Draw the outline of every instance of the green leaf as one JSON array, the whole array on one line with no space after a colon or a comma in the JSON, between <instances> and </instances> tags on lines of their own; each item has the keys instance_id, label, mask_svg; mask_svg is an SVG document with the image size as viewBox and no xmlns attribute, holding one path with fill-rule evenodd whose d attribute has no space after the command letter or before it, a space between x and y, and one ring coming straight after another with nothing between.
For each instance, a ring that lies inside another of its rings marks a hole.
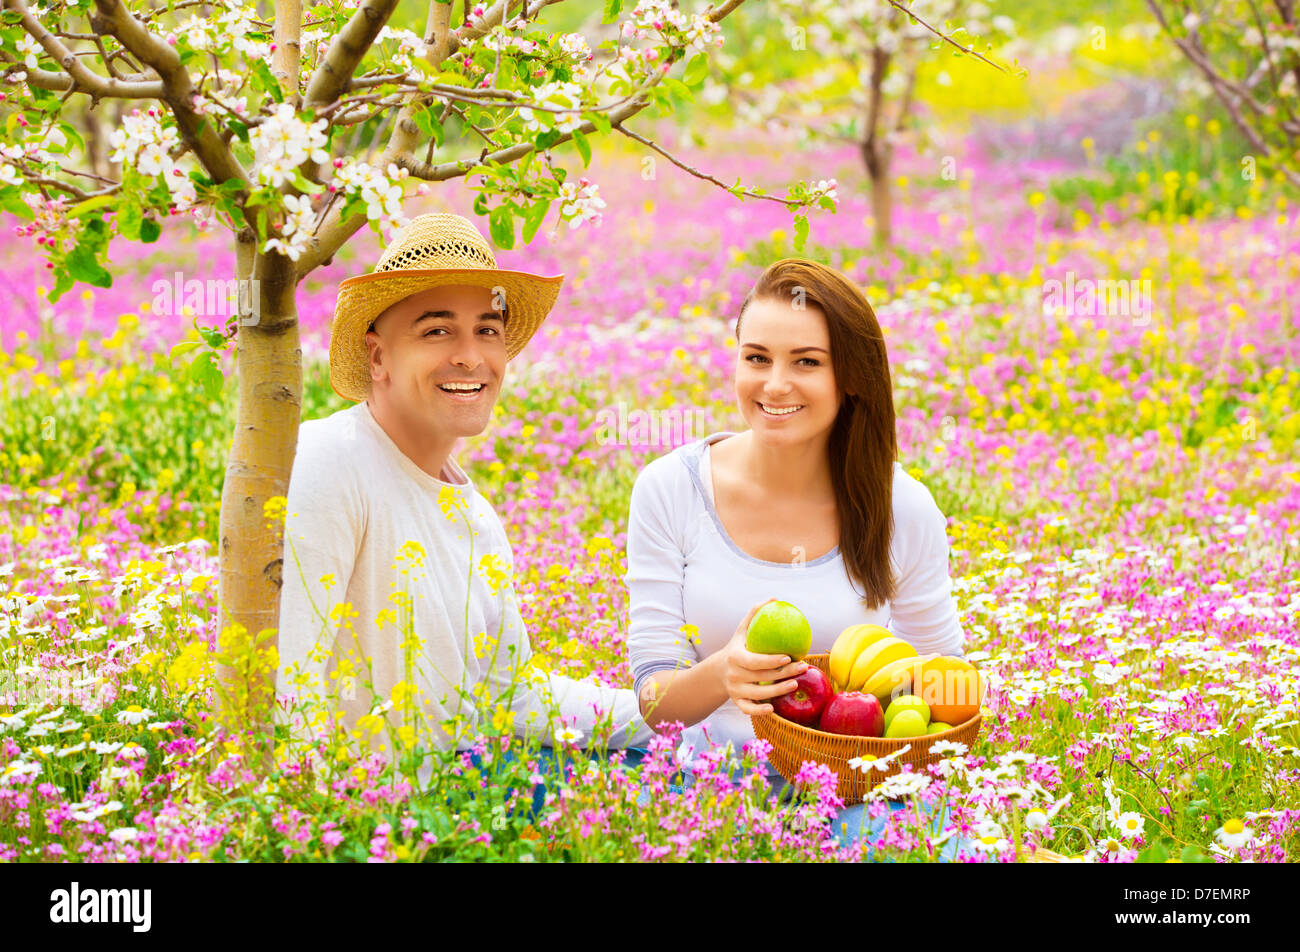
<instances>
[{"instance_id":1,"label":"green leaf","mask_svg":"<svg viewBox=\"0 0 1300 952\"><path fill-rule=\"evenodd\" d=\"M1215 862L1214 858L1206 855L1197 845L1189 844L1183 848L1180 854L1180 860L1184 863L1211 863Z\"/></svg>"},{"instance_id":2,"label":"green leaf","mask_svg":"<svg viewBox=\"0 0 1300 952\"><path fill-rule=\"evenodd\" d=\"M575 129L571 133L573 141L583 159L584 167L589 167L592 154L591 146L585 134L580 131Z\"/></svg>"},{"instance_id":3,"label":"green leaf","mask_svg":"<svg viewBox=\"0 0 1300 952\"><path fill-rule=\"evenodd\" d=\"M2 15L1 15L4 23L12 25L21 23L22 19L22 15L20 12L11 10L5 10Z\"/></svg>"},{"instance_id":4,"label":"green leaf","mask_svg":"<svg viewBox=\"0 0 1300 952\"><path fill-rule=\"evenodd\" d=\"M603 112L593 112L582 115L584 119L591 122L598 132L605 134L609 134L612 129L612 124L607 115Z\"/></svg>"},{"instance_id":5,"label":"green leaf","mask_svg":"<svg viewBox=\"0 0 1300 952\"><path fill-rule=\"evenodd\" d=\"M34 214L31 208L22 200L20 192L15 188L0 190L0 206L9 213L29 221L34 220Z\"/></svg>"},{"instance_id":6,"label":"green leaf","mask_svg":"<svg viewBox=\"0 0 1300 952\"><path fill-rule=\"evenodd\" d=\"M55 272L55 284L48 296L49 302L53 304L57 302L63 294L74 286L75 282L68 272L66 268L57 268Z\"/></svg>"},{"instance_id":7,"label":"green leaf","mask_svg":"<svg viewBox=\"0 0 1300 952\"><path fill-rule=\"evenodd\" d=\"M245 123L230 117L227 122L235 137L246 144L250 142L248 127Z\"/></svg>"},{"instance_id":8,"label":"green leaf","mask_svg":"<svg viewBox=\"0 0 1300 952\"><path fill-rule=\"evenodd\" d=\"M115 222L118 234L132 241L138 241L140 236L140 228L143 220L142 211L139 205L133 202L127 201L116 209Z\"/></svg>"},{"instance_id":9,"label":"green leaf","mask_svg":"<svg viewBox=\"0 0 1300 952\"><path fill-rule=\"evenodd\" d=\"M794 241L794 250L796 254L802 254L807 239L809 235L809 223L806 215L796 215L794 221L795 238Z\"/></svg>"},{"instance_id":10,"label":"green leaf","mask_svg":"<svg viewBox=\"0 0 1300 952\"><path fill-rule=\"evenodd\" d=\"M708 59L706 55L698 52L687 64L681 81L688 86L693 87L701 84L708 74Z\"/></svg>"},{"instance_id":11,"label":"green leaf","mask_svg":"<svg viewBox=\"0 0 1300 952\"><path fill-rule=\"evenodd\" d=\"M509 206L502 205L492 210L489 215L489 225L492 238L495 244L500 248L508 250L514 247L514 227L512 211Z\"/></svg>"},{"instance_id":12,"label":"green leaf","mask_svg":"<svg viewBox=\"0 0 1300 952\"><path fill-rule=\"evenodd\" d=\"M68 254L66 261L69 275L75 280L98 287L107 288L112 286L112 277L99 263L92 249L83 243L74 248L72 252Z\"/></svg>"},{"instance_id":13,"label":"green leaf","mask_svg":"<svg viewBox=\"0 0 1300 952\"><path fill-rule=\"evenodd\" d=\"M548 198L534 203L524 214L524 224L522 232L522 240L525 245L530 243L546 217L551 203Z\"/></svg>"},{"instance_id":14,"label":"green leaf","mask_svg":"<svg viewBox=\"0 0 1300 952\"><path fill-rule=\"evenodd\" d=\"M267 93L278 103L283 101L283 92L278 81L274 77L265 61L259 60L252 63L252 71L259 80L263 91Z\"/></svg>"},{"instance_id":15,"label":"green leaf","mask_svg":"<svg viewBox=\"0 0 1300 952\"><path fill-rule=\"evenodd\" d=\"M605 7L601 22L607 24L614 22L617 18L622 9L623 4L623 0L605 0Z\"/></svg>"},{"instance_id":16,"label":"green leaf","mask_svg":"<svg viewBox=\"0 0 1300 952\"><path fill-rule=\"evenodd\" d=\"M661 88L668 90L675 96L687 102L694 102L694 93L688 85L681 81L671 77L665 77L661 84Z\"/></svg>"},{"instance_id":17,"label":"green leaf","mask_svg":"<svg viewBox=\"0 0 1300 952\"><path fill-rule=\"evenodd\" d=\"M176 359L197 348L203 346L203 341L182 341L171 348L169 354L169 359L174 363Z\"/></svg>"},{"instance_id":18,"label":"green leaf","mask_svg":"<svg viewBox=\"0 0 1300 952\"><path fill-rule=\"evenodd\" d=\"M553 129L549 129L541 133L535 138L534 143L535 148L539 151L545 151L559 142L562 137L561 133Z\"/></svg>"},{"instance_id":19,"label":"green leaf","mask_svg":"<svg viewBox=\"0 0 1300 952\"><path fill-rule=\"evenodd\" d=\"M451 85L455 86L466 87L470 85L469 81L466 77L459 73L450 71L443 71L436 74L433 78L433 82L440 85Z\"/></svg>"},{"instance_id":20,"label":"green leaf","mask_svg":"<svg viewBox=\"0 0 1300 952\"><path fill-rule=\"evenodd\" d=\"M146 218L141 221L140 232L140 240L145 243L153 243L161 236L161 225L155 220Z\"/></svg>"},{"instance_id":21,"label":"green leaf","mask_svg":"<svg viewBox=\"0 0 1300 952\"><path fill-rule=\"evenodd\" d=\"M416 113L415 120L417 127L425 136L431 138L439 148L443 143L443 126L438 120L438 116L432 108L425 108Z\"/></svg>"},{"instance_id":22,"label":"green leaf","mask_svg":"<svg viewBox=\"0 0 1300 952\"><path fill-rule=\"evenodd\" d=\"M210 351L204 351L195 357L194 361L190 364L188 372L189 377L201 386L209 399L216 399L220 397L224 382L224 378L214 354Z\"/></svg>"},{"instance_id":23,"label":"green leaf","mask_svg":"<svg viewBox=\"0 0 1300 952\"><path fill-rule=\"evenodd\" d=\"M1164 864L1169 858L1169 853L1163 841L1156 841L1148 846L1139 853L1136 861L1140 863L1157 863Z\"/></svg>"},{"instance_id":24,"label":"green leaf","mask_svg":"<svg viewBox=\"0 0 1300 952\"><path fill-rule=\"evenodd\" d=\"M107 195L101 195L81 202L71 208L67 213L69 218L80 218L106 206L112 205L115 200L115 196Z\"/></svg>"}]
</instances>

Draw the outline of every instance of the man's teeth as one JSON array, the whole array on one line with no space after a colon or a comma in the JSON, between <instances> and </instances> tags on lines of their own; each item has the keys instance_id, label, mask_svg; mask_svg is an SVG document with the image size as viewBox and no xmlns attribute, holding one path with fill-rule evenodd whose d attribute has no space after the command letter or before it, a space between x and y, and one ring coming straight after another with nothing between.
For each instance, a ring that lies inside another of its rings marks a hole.
<instances>
[{"instance_id":1,"label":"man's teeth","mask_svg":"<svg viewBox=\"0 0 1300 952\"><path fill-rule=\"evenodd\" d=\"M485 385L479 384L474 385L468 384L449 384L447 385L440 385L440 388L447 391L453 391L476 392L480 390Z\"/></svg>"},{"instance_id":2,"label":"man's teeth","mask_svg":"<svg viewBox=\"0 0 1300 952\"><path fill-rule=\"evenodd\" d=\"M788 408L774 408L760 403L760 407L766 412L776 415L787 415L800 409L802 409L802 405Z\"/></svg>"}]
</instances>

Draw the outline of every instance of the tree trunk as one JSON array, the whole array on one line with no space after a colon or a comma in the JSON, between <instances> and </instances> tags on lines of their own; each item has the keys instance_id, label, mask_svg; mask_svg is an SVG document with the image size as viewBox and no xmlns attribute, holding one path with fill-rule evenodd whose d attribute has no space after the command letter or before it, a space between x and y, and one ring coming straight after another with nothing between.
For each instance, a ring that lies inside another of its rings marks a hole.
<instances>
[{"instance_id":1,"label":"tree trunk","mask_svg":"<svg viewBox=\"0 0 1300 952\"><path fill-rule=\"evenodd\" d=\"M296 305L296 273L292 262L280 254L254 256L255 238L247 228L239 237L241 279L251 272L256 281L252 288L258 311L241 319L237 341L238 412L233 441L229 452L220 514L220 625L223 632L222 663L218 664L219 695L218 718L224 727L249 739L249 756L269 769L274 745L270 728L275 696L276 667L268 649L275 647L283 563L282 522L269 523L263 508L270 499L287 496L301 410L302 364ZM252 642L261 658L230 656L246 650ZM263 633L267 640L259 644L253 637Z\"/></svg>"},{"instance_id":2,"label":"tree trunk","mask_svg":"<svg viewBox=\"0 0 1300 952\"><path fill-rule=\"evenodd\" d=\"M860 151L871 183L875 246L881 250L890 244L892 229L892 195L889 177L891 162L891 147L884 132L889 128L885 115L883 84L892 61L891 54L877 46L871 50L871 71L869 79L867 111L864 118Z\"/></svg>"},{"instance_id":3,"label":"tree trunk","mask_svg":"<svg viewBox=\"0 0 1300 952\"><path fill-rule=\"evenodd\" d=\"M878 139L862 142L861 149L871 185L872 210L874 221L874 238L877 249L890 246L892 239L892 184L890 180L890 158L887 152L879 146Z\"/></svg>"}]
</instances>

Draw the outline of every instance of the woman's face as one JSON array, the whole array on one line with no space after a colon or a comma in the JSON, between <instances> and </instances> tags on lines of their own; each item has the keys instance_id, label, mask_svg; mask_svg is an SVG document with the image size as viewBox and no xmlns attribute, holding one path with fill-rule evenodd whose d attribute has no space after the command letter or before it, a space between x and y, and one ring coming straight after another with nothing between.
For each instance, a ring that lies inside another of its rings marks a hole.
<instances>
[{"instance_id":1,"label":"woman's face","mask_svg":"<svg viewBox=\"0 0 1300 952\"><path fill-rule=\"evenodd\" d=\"M780 443L802 442L829 435L843 398L831 368L829 331L823 311L815 305L794 306L794 301L759 299L752 301L741 319L735 380L736 397L742 414L757 439Z\"/></svg>"}]
</instances>

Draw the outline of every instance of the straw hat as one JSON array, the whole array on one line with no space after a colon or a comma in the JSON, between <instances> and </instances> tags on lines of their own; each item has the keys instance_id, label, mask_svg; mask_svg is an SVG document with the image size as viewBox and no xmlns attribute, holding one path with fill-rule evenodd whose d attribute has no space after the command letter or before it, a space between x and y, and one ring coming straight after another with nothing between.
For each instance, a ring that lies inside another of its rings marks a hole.
<instances>
[{"instance_id":1,"label":"straw hat","mask_svg":"<svg viewBox=\"0 0 1300 952\"><path fill-rule=\"evenodd\" d=\"M498 269L493 250L474 225L461 215L431 214L415 217L381 256L373 273L346 279L340 283L331 332L329 361L331 386L342 398L360 402L368 397L371 387L368 352L364 337L372 321L398 301L431 288L457 285L500 289L505 308L506 361L520 353L555 303L564 275L548 277L523 272Z\"/></svg>"}]
</instances>

